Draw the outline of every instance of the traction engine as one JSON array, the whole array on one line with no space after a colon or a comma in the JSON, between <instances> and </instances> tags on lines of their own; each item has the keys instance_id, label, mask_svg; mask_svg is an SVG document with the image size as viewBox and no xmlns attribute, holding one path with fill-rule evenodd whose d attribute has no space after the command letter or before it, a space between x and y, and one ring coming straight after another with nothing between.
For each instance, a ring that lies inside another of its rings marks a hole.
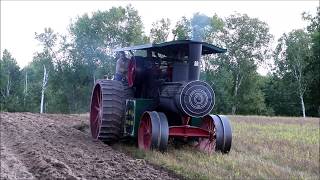
<instances>
[{"instance_id":1,"label":"traction engine","mask_svg":"<svg viewBox=\"0 0 320 180\"><path fill-rule=\"evenodd\" d=\"M231 150L232 134L230 123L227 117L223 115L214 115L210 114L215 104L215 93L211 86L205 82L199 80L201 59L201 55L220 53L226 52L226 49L220 48L209 43L187 40L174 41L157 44L149 44L116 49L115 52L124 52L128 51L133 55L129 60L127 77L125 82L121 81L102 79L98 80L93 89L91 101L90 120L91 133L93 138L111 144L116 142L125 137L130 137L136 139L138 147L144 150L157 149L161 151L165 151L169 141L178 142L190 143L197 148L202 151L210 153L217 151L227 153Z\"/></svg>"}]
</instances>

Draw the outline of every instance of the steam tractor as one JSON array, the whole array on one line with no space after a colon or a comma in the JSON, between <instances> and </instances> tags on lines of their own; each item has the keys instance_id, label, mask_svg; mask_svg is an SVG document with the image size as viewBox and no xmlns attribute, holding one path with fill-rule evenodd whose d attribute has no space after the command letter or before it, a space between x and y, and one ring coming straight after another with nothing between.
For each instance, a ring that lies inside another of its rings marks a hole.
<instances>
[{"instance_id":1,"label":"steam tractor","mask_svg":"<svg viewBox=\"0 0 320 180\"><path fill-rule=\"evenodd\" d=\"M144 150L157 149L155 150L165 151L169 141L189 142L200 150L210 153L216 151L227 153L230 151L232 138L231 126L227 117L222 115L214 115L210 114L215 104L215 93L211 86L205 82L199 80L201 57L203 55L227 52L225 49L203 42L188 40L180 40L156 44L148 44L117 49L115 51L122 54L126 52L132 57L128 58L128 66L125 81L102 79L97 81L93 89L91 101L90 122L91 132L93 138L111 144L116 142L125 137L131 137L136 139L139 148Z\"/></svg>"}]
</instances>

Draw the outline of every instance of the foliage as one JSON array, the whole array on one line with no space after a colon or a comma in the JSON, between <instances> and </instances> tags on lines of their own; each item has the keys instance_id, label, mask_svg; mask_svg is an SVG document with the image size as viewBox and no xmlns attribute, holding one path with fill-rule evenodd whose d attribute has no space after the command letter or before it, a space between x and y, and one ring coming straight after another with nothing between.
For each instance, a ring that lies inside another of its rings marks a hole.
<instances>
[{"instance_id":1,"label":"foliage","mask_svg":"<svg viewBox=\"0 0 320 180\"><path fill-rule=\"evenodd\" d=\"M176 24L173 30L172 29L172 33L174 36L173 40L184 40L191 39L192 34L191 24L190 20L188 20L184 15Z\"/></svg>"},{"instance_id":2,"label":"foliage","mask_svg":"<svg viewBox=\"0 0 320 180\"><path fill-rule=\"evenodd\" d=\"M268 47L270 41L272 37L267 24L255 18L251 18L245 14L234 14L227 18L224 23L223 22L216 20L212 22L218 22L218 28L223 30L219 37L219 39L225 44L224 46L229 50L224 54L208 59L209 64L206 64L206 72L211 71L216 74L214 80L220 81L216 79L222 78L221 82L223 83L223 73L228 73L230 81L225 81L226 85L232 88L225 95L229 97L220 97L229 99L228 105L232 107L227 107L225 113L230 113L235 114L236 112L248 114L249 113L257 113L261 114L267 110L260 109L265 107L263 94L257 85L258 81L257 73L256 72L258 64L267 59L269 50ZM246 107L242 105L250 103ZM221 28L222 24L224 24L223 29Z\"/></svg>"},{"instance_id":3,"label":"foliage","mask_svg":"<svg viewBox=\"0 0 320 180\"><path fill-rule=\"evenodd\" d=\"M307 31L301 29L299 30L294 30L287 34L285 34L279 39L277 47L274 52L275 58L275 65L276 70L270 79L268 85L271 85L269 94L268 93L266 99L268 106L272 107L277 114L282 115L299 115L299 111L309 116L320 116L320 94L319 90L320 82L320 74L319 70L320 66L320 48L319 41L320 43L319 28L320 10L318 6L316 16L314 17L303 12L303 19L310 22L309 26L307 26Z\"/></svg>"},{"instance_id":4,"label":"foliage","mask_svg":"<svg viewBox=\"0 0 320 180\"><path fill-rule=\"evenodd\" d=\"M3 52L3 55L0 61L0 91L1 95L0 97L1 107L1 111L5 110L6 111L21 111L21 105L20 101L22 100L22 90L20 85L21 79L21 74L19 66L18 66L16 61L9 52L6 48Z\"/></svg>"},{"instance_id":5,"label":"foliage","mask_svg":"<svg viewBox=\"0 0 320 180\"><path fill-rule=\"evenodd\" d=\"M168 18L166 19L162 18L162 19L153 23L152 22L152 27L150 31L150 37L153 43L159 43L167 41L170 31L170 25L171 23L169 19Z\"/></svg>"},{"instance_id":6,"label":"foliage","mask_svg":"<svg viewBox=\"0 0 320 180\"><path fill-rule=\"evenodd\" d=\"M97 11L90 14L84 14L74 19L69 26L69 32L63 35L55 32L50 28L45 28L43 32L35 32L35 38L43 48L34 54L32 62L21 70L12 55L5 49L0 62L1 68L0 75L1 111L24 111L39 112L43 66L47 68L49 75L48 86L45 93L45 112L54 113L69 113L88 112L92 87L97 79L106 77L112 78L115 68L115 55L111 50L115 48L152 42L156 43L166 41L172 32L174 40L193 39L197 38L227 49L226 54L204 56L201 65L201 79L206 81L214 88L216 97L214 113L223 113L281 115L299 116L301 111L301 93L305 106L307 116L320 116L320 110L320 39L319 26L320 11L319 6L315 17L304 12L303 19L309 23L305 30L295 30L282 36L277 47L273 52L275 63L275 70L266 76L262 76L257 73L257 67L269 58L271 53L270 44L272 36L266 23L245 14L234 14L222 19L216 14L210 17L199 12L194 14L191 18L181 17L171 29L171 19L163 18L154 22L149 37L145 35L142 20L137 11L129 4L125 7L114 7L105 11ZM302 73L297 79L296 75Z\"/></svg>"},{"instance_id":7,"label":"foliage","mask_svg":"<svg viewBox=\"0 0 320 180\"><path fill-rule=\"evenodd\" d=\"M305 117L305 112L304 95L308 85L308 80L306 76L307 69L306 67L310 58L311 54L310 45L310 38L308 34L302 30L294 30L287 35L285 34L279 39L279 43L275 51L275 63L277 67L280 72L279 74L288 74L293 76L297 91L300 99L302 111L303 116Z\"/></svg>"},{"instance_id":8,"label":"foliage","mask_svg":"<svg viewBox=\"0 0 320 180\"><path fill-rule=\"evenodd\" d=\"M307 111L310 115L315 116L320 116L320 93L319 89L320 85L320 70L319 72L320 66L320 7L318 7L317 10L317 14L313 17L304 13L304 19L308 21L310 23L307 29L311 37L311 45L312 55L306 67L309 70L305 73L308 78L309 84L309 88L307 89L306 96Z\"/></svg>"},{"instance_id":9,"label":"foliage","mask_svg":"<svg viewBox=\"0 0 320 180\"><path fill-rule=\"evenodd\" d=\"M265 100L266 106L274 112L274 114L281 115L288 115L297 116L300 114L299 101L297 93L297 91L293 91L293 89L296 89L295 85L291 83L293 80L292 76L286 75L285 76L281 78L275 75L268 75L265 83L262 88L265 95Z\"/></svg>"},{"instance_id":10,"label":"foliage","mask_svg":"<svg viewBox=\"0 0 320 180\"><path fill-rule=\"evenodd\" d=\"M98 11L93 13L91 17L87 14L85 14L77 19L70 27L71 34L74 39L74 50L72 54L74 63L78 65L87 65L90 69L90 74L93 82L97 75L96 72L101 65L107 63L109 68L105 69L105 73L109 75L113 74L114 62L107 61L112 55L111 50L118 47L144 43L146 38L143 34L143 25L140 17L135 9L130 5L124 8L122 7L114 7L107 11Z\"/></svg>"}]
</instances>

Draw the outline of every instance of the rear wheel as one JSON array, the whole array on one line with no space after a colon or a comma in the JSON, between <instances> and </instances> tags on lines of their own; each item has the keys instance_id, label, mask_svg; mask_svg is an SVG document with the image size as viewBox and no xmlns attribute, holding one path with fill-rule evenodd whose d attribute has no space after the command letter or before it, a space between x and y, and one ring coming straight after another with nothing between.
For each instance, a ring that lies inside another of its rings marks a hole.
<instances>
[{"instance_id":1,"label":"rear wheel","mask_svg":"<svg viewBox=\"0 0 320 180\"><path fill-rule=\"evenodd\" d=\"M93 138L110 144L116 142L119 138L121 134L123 125L123 120L125 104L125 99L130 96L129 89L123 85L120 81L108 80L99 80L96 84L93 90L91 101L90 119L90 123L91 133Z\"/></svg>"}]
</instances>

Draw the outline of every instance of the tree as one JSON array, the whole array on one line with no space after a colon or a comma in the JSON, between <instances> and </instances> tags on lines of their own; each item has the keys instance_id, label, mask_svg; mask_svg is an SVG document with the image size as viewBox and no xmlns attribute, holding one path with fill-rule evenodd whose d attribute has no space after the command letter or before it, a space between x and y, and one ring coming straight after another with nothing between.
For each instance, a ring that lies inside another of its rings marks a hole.
<instances>
[{"instance_id":1,"label":"tree","mask_svg":"<svg viewBox=\"0 0 320 180\"><path fill-rule=\"evenodd\" d=\"M12 56L9 51L5 49L3 52L3 55L0 61L0 69L1 67L0 76L0 89L1 97L0 95L1 107L1 111L21 111L22 109L21 103L22 91L20 84L21 80L21 75L19 66L18 66L16 61Z\"/></svg>"},{"instance_id":2,"label":"tree","mask_svg":"<svg viewBox=\"0 0 320 180\"><path fill-rule=\"evenodd\" d=\"M28 74L27 70L25 70L25 74L24 87L24 99L23 103L24 102L23 104L25 107L26 103L26 98L28 94Z\"/></svg>"},{"instance_id":3,"label":"tree","mask_svg":"<svg viewBox=\"0 0 320 180\"><path fill-rule=\"evenodd\" d=\"M78 62L73 62L73 64L79 64L88 66L90 74L92 78L92 82L94 81L97 69L104 63L108 63L108 68L105 69L105 74L110 75L114 73L115 61L109 61L113 55L112 50L118 47L128 46L143 43L148 39L144 36L143 29L143 25L141 19L137 11L131 5L124 7L113 7L107 11L98 11L93 13L91 17L87 14L77 18L75 22L70 25L70 32L73 37L74 44L73 60Z\"/></svg>"},{"instance_id":4,"label":"tree","mask_svg":"<svg viewBox=\"0 0 320 180\"><path fill-rule=\"evenodd\" d=\"M269 32L269 28L267 24L256 18L251 18L245 14L236 14L230 16L224 20L222 33L218 36L222 43L223 42L222 46L227 48L228 51L217 58L211 59L211 63L216 69L216 73L219 73L221 68L232 74L232 87L231 102L232 106L231 110L232 114L236 114L238 106L242 105L248 94L248 92L252 92L252 96L257 95L253 93L263 94L253 91L248 90L254 86L245 86L250 81L257 81L257 79L252 77L256 75L257 65L269 57L269 44L272 36ZM262 101L263 101L263 98L258 98Z\"/></svg>"},{"instance_id":5,"label":"tree","mask_svg":"<svg viewBox=\"0 0 320 180\"><path fill-rule=\"evenodd\" d=\"M298 116L300 111L299 97L297 91L295 91L296 87L294 83L294 79L291 73L287 73L282 76L279 76L276 72L271 74L267 74L266 81L264 84L262 89L265 97L265 101L267 108L271 113L268 113L272 115L291 116Z\"/></svg>"},{"instance_id":6,"label":"tree","mask_svg":"<svg viewBox=\"0 0 320 180\"><path fill-rule=\"evenodd\" d=\"M223 36L223 30L225 26L225 24L224 20L217 15L215 13L210 19L208 27L205 30L203 40L209 43L211 43L220 46L224 46L224 43L222 42L222 38L219 37Z\"/></svg>"},{"instance_id":7,"label":"tree","mask_svg":"<svg viewBox=\"0 0 320 180\"><path fill-rule=\"evenodd\" d=\"M55 92L63 95L63 100L56 102L63 106L66 100L69 108L71 112L84 112L88 111L92 87L96 79L103 78L104 74L110 77L114 74L115 68L115 62L113 50L119 47L134 45L143 43L149 41L147 37L144 34L142 21L137 11L131 5L124 7L113 7L106 11L99 11L92 13L92 15L85 14L77 18L70 26L70 34L72 38L70 42L64 41L61 47L65 60L57 68L58 73L63 75L59 83L62 88L60 92Z\"/></svg>"},{"instance_id":8,"label":"tree","mask_svg":"<svg viewBox=\"0 0 320 180\"><path fill-rule=\"evenodd\" d=\"M172 28L172 34L174 35L173 40L186 40L191 39L192 35L192 31L190 19L189 21L184 15L176 24L174 28L173 30Z\"/></svg>"},{"instance_id":9,"label":"tree","mask_svg":"<svg viewBox=\"0 0 320 180\"><path fill-rule=\"evenodd\" d=\"M54 33L53 29L49 28L44 28L44 32L39 34L37 33L35 33L35 39L38 40L43 47L43 51L46 52L47 50L49 54L50 52L50 56L54 56L54 53L53 48L55 47L58 35L57 33Z\"/></svg>"},{"instance_id":10,"label":"tree","mask_svg":"<svg viewBox=\"0 0 320 180\"><path fill-rule=\"evenodd\" d=\"M274 56L276 66L273 74L270 74L264 88L267 106L274 110L275 115L284 115L297 116L305 114L309 116L320 116L320 93L319 89L320 83L320 60L319 56L320 52L320 45L319 47L320 40L318 35L320 27L319 21L320 19L320 10L318 6L316 17L306 13L303 13L303 19L310 22L307 27L307 31L301 29L299 30L294 30L287 34L285 34L279 39L277 47L274 52ZM298 48L298 51L294 50Z\"/></svg>"},{"instance_id":11,"label":"tree","mask_svg":"<svg viewBox=\"0 0 320 180\"><path fill-rule=\"evenodd\" d=\"M287 35L285 34L279 39L279 43L275 51L275 64L277 65L278 69L282 74L289 73L294 77L294 80L299 97L301 106L301 111L304 118L306 116L305 111L304 95L307 89L308 85L308 80L305 74L306 74L308 62L311 56L311 41L310 37L307 33L302 30L294 30Z\"/></svg>"},{"instance_id":12,"label":"tree","mask_svg":"<svg viewBox=\"0 0 320 180\"><path fill-rule=\"evenodd\" d=\"M57 65L57 52L56 47L59 35L59 34L54 32L52 28L44 28L44 31L40 33L35 33L35 38L39 43L42 48L39 52L36 52L31 63L29 65L22 69L21 73L25 75L24 79L21 83L21 87L24 87L24 93L23 104L24 110L34 112L39 112L39 103L43 111L44 108L46 112L54 112L56 105L52 101L61 97L55 95L56 90L51 90L53 85L58 81L59 75L55 73L55 65ZM43 84L44 66L46 67L46 72L52 75L50 79L47 83L48 87L46 91L42 88ZM46 93L46 99L42 98L42 94Z\"/></svg>"},{"instance_id":13,"label":"tree","mask_svg":"<svg viewBox=\"0 0 320 180\"><path fill-rule=\"evenodd\" d=\"M40 113L41 113L45 112L43 111L44 107L44 95L48 80L48 72L46 70L45 66L43 66L44 71L43 74L42 88L41 91L41 102L40 109Z\"/></svg>"},{"instance_id":14,"label":"tree","mask_svg":"<svg viewBox=\"0 0 320 180\"><path fill-rule=\"evenodd\" d=\"M311 37L311 50L312 55L306 68L307 68L306 76L307 76L309 83L309 87L306 93L306 104L308 105L307 110L308 113L309 111L309 115L316 116L320 117L320 93L319 89L320 85L320 70L319 72L320 66L320 8L318 5L317 10L317 14L314 16L311 15L306 13L303 13L303 19L311 23L307 26L307 30Z\"/></svg>"},{"instance_id":15,"label":"tree","mask_svg":"<svg viewBox=\"0 0 320 180\"><path fill-rule=\"evenodd\" d=\"M170 25L171 23L169 19L168 18L166 19L162 18L162 19L157 21L153 23L152 22L152 27L150 31L150 37L153 43L159 43L167 41L170 31Z\"/></svg>"}]
</instances>

